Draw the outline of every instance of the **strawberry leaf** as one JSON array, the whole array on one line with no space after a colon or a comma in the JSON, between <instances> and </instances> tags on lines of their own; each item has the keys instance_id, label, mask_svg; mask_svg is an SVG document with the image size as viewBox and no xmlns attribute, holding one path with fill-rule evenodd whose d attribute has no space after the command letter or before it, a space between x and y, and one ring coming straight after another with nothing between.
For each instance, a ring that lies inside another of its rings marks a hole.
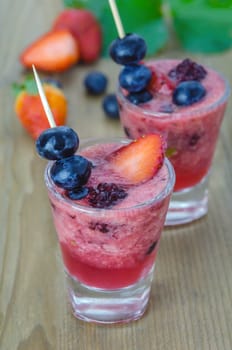
<instances>
[{"instance_id":1,"label":"strawberry leaf","mask_svg":"<svg viewBox=\"0 0 232 350\"><path fill-rule=\"evenodd\" d=\"M12 90L15 97L22 91L24 90L27 91L28 94L32 95L36 95L38 94L38 90L33 75L27 75L23 83L16 83L16 82L12 84Z\"/></svg>"},{"instance_id":2,"label":"strawberry leaf","mask_svg":"<svg viewBox=\"0 0 232 350\"><path fill-rule=\"evenodd\" d=\"M38 91L36 83L34 77L32 75L28 75L25 80L24 84L25 88L28 93L28 94L33 95L37 95L38 93Z\"/></svg>"},{"instance_id":3,"label":"strawberry leaf","mask_svg":"<svg viewBox=\"0 0 232 350\"><path fill-rule=\"evenodd\" d=\"M164 21L162 17L162 13L161 8L162 0L118 0L117 5L124 28L125 32L128 33L134 32L142 36L145 40L147 44L147 54L152 55L164 46L168 39L168 32ZM108 56L109 45L118 35L110 8L108 2L104 0L63 0L66 7L82 8L84 7L93 12L101 24L103 32L103 55Z\"/></svg>"},{"instance_id":4,"label":"strawberry leaf","mask_svg":"<svg viewBox=\"0 0 232 350\"><path fill-rule=\"evenodd\" d=\"M24 90L24 86L23 84L13 83L12 86L12 91L14 96L17 97L19 93L23 90Z\"/></svg>"},{"instance_id":5,"label":"strawberry leaf","mask_svg":"<svg viewBox=\"0 0 232 350\"><path fill-rule=\"evenodd\" d=\"M74 8L80 8L84 7L83 5L83 1L73 0L65 0L64 3L65 7Z\"/></svg>"}]
</instances>

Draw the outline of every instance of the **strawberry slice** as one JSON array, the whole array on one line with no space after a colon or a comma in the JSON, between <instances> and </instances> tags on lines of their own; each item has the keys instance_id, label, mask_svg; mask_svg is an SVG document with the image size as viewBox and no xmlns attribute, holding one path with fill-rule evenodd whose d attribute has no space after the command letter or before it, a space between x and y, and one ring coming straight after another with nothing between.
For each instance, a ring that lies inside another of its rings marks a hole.
<instances>
[{"instance_id":1,"label":"strawberry slice","mask_svg":"<svg viewBox=\"0 0 232 350\"><path fill-rule=\"evenodd\" d=\"M80 51L76 41L72 35L68 30L61 30L57 31L49 32L43 35L26 48L20 55L20 63L27 68L31 68L33 63L36 67L36 68L40 70L54 73L61 72L66 70L76 63L77 63L80 57Z\"/></svg>"},{"instance_id":2,"label":"strawberry slice","mask_svg":"<svg viewBox=\"0 0 232 350\"><path fill-rule=\"evenodd\" d=\"M165 94L169 94L175 89L176 85L166 74L160 71L156 71L153 67L150 67L152 71L152 78L149 84L148 89L153 91Z\"/></svg>"},{"instance_id":3,"label":"strawberry slice","mask_svg":"<svg viewBox=\"0 0 232 350\"><path fill-rule=\"evenodd\" d=\"M113 170L119 174L125 179L134 184L136 184L147 181L153 177L161 167L163 163L164 159L164 142L162 138L159 134L149 134L131 142L131 143L127 145L122 147L110 155L110 162L113 167Z\"/></svg>"}]
</instances>

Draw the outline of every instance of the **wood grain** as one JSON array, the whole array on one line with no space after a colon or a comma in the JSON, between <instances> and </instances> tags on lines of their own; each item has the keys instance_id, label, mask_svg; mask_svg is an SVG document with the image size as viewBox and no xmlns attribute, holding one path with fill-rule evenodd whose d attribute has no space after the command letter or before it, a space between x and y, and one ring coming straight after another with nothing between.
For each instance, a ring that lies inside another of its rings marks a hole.
<instances>
[{"instance_id":1,"label":"wood grain","mask_svg":"<svg viewBox=\"0 0 232 350\"><path fill-rule=\"evenodd\" d=\"M24 2L1 0L0 7L1 34L0 39L0 172L1 179L0 196L1 205L0 218L0 350L7 350L120 350L149 349L156 350L232 350L232 267L232 240L231 231L232 199L232 131L231 106L230 102L223 124L214 161L210 185L210 202L208 216L192 224L164 231L158 258L149 309L142 319L127 325L103 326L85 323L77 320L72 316L67 299L60 255L43 179L43 173L46 162L37 157L33 142L23 129L17 120L13 110L14 97L11 92L11 82L20 80L24 73L18 61L18 55L26 45L48 29L56 15L62 7L61 1L55 0L44 1L26 0ZM101 107L101 98L88 98L83 90L82 81L87 71L94 69L103 70L109 77L108 92L113 92L117 81L118 67L109 60L101 60L91 67L79 66L60 76L69 101L69 117L68 124L78 131L81 138L90 137L124 135L119 122L109 121L104 116ZM232 82L232 71L231 66L232 50L219 55L203 56L191 56L221 71ZM172 47L160 55L168 57L186 57L186 53Z\"/></svg>"}]
</instances>

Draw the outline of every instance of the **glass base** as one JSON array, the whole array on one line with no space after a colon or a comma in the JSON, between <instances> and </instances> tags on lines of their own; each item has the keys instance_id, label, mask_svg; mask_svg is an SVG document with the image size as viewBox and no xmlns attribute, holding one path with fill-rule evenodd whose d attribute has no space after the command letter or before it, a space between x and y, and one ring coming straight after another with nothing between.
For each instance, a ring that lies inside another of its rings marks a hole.
<instances>
[{"instance_id":1,"label":"glass base","mask_svg":"<svg viewBox=\"0 0 232 350\"><path fill-rule=\"evenodd\" d=\"M74 316L79 319L90 322L102 323L107 324L128 322L139 319L144 313L148 304L153 276L154 266L145 278L141 280L137 283L127 287L112 290L108 289L92 288L81 283L72 277L66 272L66 279L68 287L68 291L73 311Z\"/></svg>"},{"instance_id":2,"label":"glass base","mask_svg":"<svg viewBox=\"0 0 232 350\"><path fill-rule=\"evenodd\" d=\"M206 175L200 183L190 188L185 189L181 191L175 192L172 195L168 211L165 222L165 226L171 226L189 223L202 217L207 214L208 210L208 185L209 175Z\"/></svg>"}]
</instances>

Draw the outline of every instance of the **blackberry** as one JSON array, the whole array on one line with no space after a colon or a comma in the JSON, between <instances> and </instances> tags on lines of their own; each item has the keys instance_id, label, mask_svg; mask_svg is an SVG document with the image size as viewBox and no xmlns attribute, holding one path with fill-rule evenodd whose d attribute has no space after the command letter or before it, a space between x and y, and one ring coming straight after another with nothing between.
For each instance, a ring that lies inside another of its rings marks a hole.
<instances>
[{"instance_id":1,"label":"blackberry","mask_svg":"<svg viewBox=\"0 0 232 350\"><path fill-rule=\"evenodd\" d=\"M139 92L129 93L126 97L130 102L136 105L138 105L142 103L145 103L149 101L153 98L153 96L150 92L146 90L143 90Z\"/></svg>"},{"instance_id":2,"label":"blackberry","mask_svg":"<svg viewBox=\"0 0 232 350\"><path fill-rule=\"evenodd\" d=\"M173 69L169 71L168 75L170 78L179 82L193 80L199 81L203 80L206 76L207 72L203 66L198 64L195 62L187 58L187 59L184 60L174 68Z\"/></svg>"},{"instance_id":3,"label":"blackberry","mask_svg":"<svg viewBox=\"0 0 232 350\"><path fill-rule=\"evenodd\" d=\"M97 208L109 208L116 204L120 200L124 199L127 195L127 192L121 187L113 183L100 183L95 187L89 187L89 189L88 200L91 206Z\"/></svg>"}]
</instances>

